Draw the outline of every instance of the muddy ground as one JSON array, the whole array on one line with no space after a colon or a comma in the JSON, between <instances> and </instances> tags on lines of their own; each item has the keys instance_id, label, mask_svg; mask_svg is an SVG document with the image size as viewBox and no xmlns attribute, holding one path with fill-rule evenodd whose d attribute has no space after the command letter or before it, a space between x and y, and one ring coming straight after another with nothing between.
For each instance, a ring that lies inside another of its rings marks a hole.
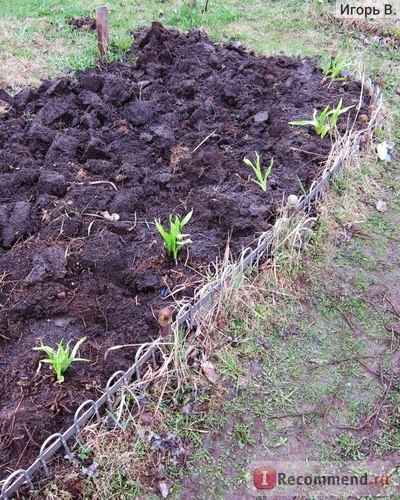
<instances>
[{"instance_id":1,"label":"muddy ground","mask_svg":"<svg viewBox=\"0 0 400 500\"><path fill-rule=\"evenodd\" d=\"M234 255L270 226L284 196L301 193L300 181L307 188L320 171L332 144L329 136L322 140L306 127L289 127L291 120L311 117L313 109L336 105L342 97L344 106L358 104L360 84L352 82L322 83L322 74L314 61L281 56L266 58L245 50L240 44L214 45L203 32L192 31L187 34L170 31L155 23L152 28L139 31L126 61L80 72L72 77L45 81L39 89L27 88L14 97L0 89L0 348L0 466L3 477L16 468L27 466L36 456L43 439L69 425L77 406L87 398L98 398L112 372L129 367L134 357L134 348L117 351L104 360L105 349L116 344L145 342L159 335L153 311L172 301L165 291L180 285L183 289L176 298L192 294L195 283L209 262L222 255L229 239ZM41 341L52 346L62 339L76 341L85 335L88 339L79 352L91 362L76 364L67 372L64 383L54 385L55 377L46 365L36 374L41 353L31 350ZM194 243L182 252L178 266L167 256L153 223L157 216L166 224L169 212L184 215L193 209L195 213L186 228ZM266 194L249 179L252 170L242 162L245 156L251 157L258 150L265 166L274 157L274 166ZM342 131L348 118L355 120L355 108L339 122ZM120 215L115 223L102 216L103 211ZM361 113L369 115L368 98L364 100Z\"/></svg>"}]
</instances>

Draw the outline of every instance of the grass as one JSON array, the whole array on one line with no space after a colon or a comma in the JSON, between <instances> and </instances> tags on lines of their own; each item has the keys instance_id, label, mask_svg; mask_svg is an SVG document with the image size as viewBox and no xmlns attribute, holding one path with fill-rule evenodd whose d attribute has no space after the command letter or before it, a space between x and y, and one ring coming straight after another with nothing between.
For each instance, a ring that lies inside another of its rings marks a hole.
<instances>
[{"instance_id":1,"label":"grass","mask_svg":"<svg viewBox=\"0 0 400 500\"><path fill-rule=\"evenodd\" d=\"M88 427L84 433L84 447L77 448L77 464L59 469L57 478L36 495L40 498L70 498L76 490L85 498L133 498L142 495L149 499L157 497L156 464L165 463L165 477L173 480L171 498L224 498L229 491L243 497L253 457L267 457L272 461L299 457L318 461L323 466L351 463L369 455L383 459L400 448L400 393L397 373L399 337L392 328L400 321L387 299L397 290L399 275L398 241L399 237L400 180L395 167L376 162L372 150L352 164L343 177L334 181L330 198L319 207L320 216L313 229L307 232L307 245L301 246L300 229L286 226L279 231L282 244L274 262L264 263L261 270L249 279L242 276L236 290L223 296L230 299L219 307L218 323L209 323L206 337L218 345L211 357L220 378L213 386L192 369L180 374L178 383L171 374L169 387L158 381L146 396L146 414L153 424L133 419L126 404L124 424L114 426L118 414L99 427ZM258 52L318 57L324 67L335 49L381 84L389 114L375 134L374 141L388 140L400 146L400 98L398 94L400 57L394 45L375 43L363 22L351 27L333 20L322 3L293 0L268 2L232 0L210 1L207 13L202 12L203 1L193 12L179 0L110 1L111 60L120 59L132 41L131 31L156 19L180 29L203 28L217 41L239 40ZM15 91L29 84L38 85L41 79L97 64L95 34L71 29L65 22L69 17L93 15L97 3L92 0L4 2L0 6L0 85ZM180 438L190 451L185 468L156 453L146 437L149 431L162 435L171 432ZM81 474L87 460L99 463L99 475L90 479ZM393 25L380 24L372 26L390 37L400 37ZM389 211L380 214L374 207L379 198L387 200ZM175 339L179 349L178 361L184 360L181 333ZM370 36L370 43L364 45L362 35Z\"/></svg>"}]
</instances>

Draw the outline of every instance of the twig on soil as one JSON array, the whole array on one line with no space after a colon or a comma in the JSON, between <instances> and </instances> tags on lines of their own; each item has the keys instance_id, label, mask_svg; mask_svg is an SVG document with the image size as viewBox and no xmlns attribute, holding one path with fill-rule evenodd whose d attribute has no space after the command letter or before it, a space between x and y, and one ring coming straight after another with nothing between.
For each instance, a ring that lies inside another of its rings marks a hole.
<instances>
[{"instance_id":1,"label":"twig on soil","mask_svg":"<svg viewBox=\"0 0 400 500\"><path fill-rule=\"evenodd\" d=\"M24 455L26 450L30 443L39 448L40 445L33 439L31 434L28 429L26 425L24 425L24 429L28 437L28 441L26 443L19 457L15 466L15 470L17 470L22 459ZM36 430L36 427L33 429Z\"/></svg>"},{"instance_id":2,"label":"twig on soil","mask_svg":"<svg viewBox=\"0 0 400 500\"><path fill-rule=\"evenodd\" d=\"M397 309L396 307L391 300L392 299L390 299L384 294L383 293L383 298L391 305L395 314L399 317L400 317L400 313Z\"/></svg>"},{"instance_id":3,"label":"twig on soil","mask_svg":"<svg viewBox=\"0 0 400 500\"><path fill-rule=\"evenodd\" d=\"M336 305L336 307L341 314L344 319L346 322L350 327L350 328L354 329L354 325L350 319L348 317L338 305Z\"/></svg>"},{"instance_id":4,"label":"twig on soil","mask_svg":"<svg viewBox=\"0 0 400 500\"><path fill-rule=\"evenodd\" d=\"M9 430L9 436L12 436L14 429L15 422L16 416L24 398L24 395L22 394L21 398L18 403L17 406L14 411L12 422L11 426Z\"/></svg>"},{"instance_id":5,"label":"twig on soil","mask_svg":"<svg viewBox=\"0 0 400 500\"><path fill-rule=\"evenodd\" d=\"M214 135L217 130L216 128L212 133L211 133L197 146L192 150L191 154L193 154L198 149L210 138Z\"/></svg>"},{"instance_id":6,"label":"twig on soil","mask_svg":"<svg viewBox=\"0 0 400 500\"><path fill-rule=\"evenodd\" d=\"M400 336L400 330L396 329L396 325L390 325L386 324L385 326L386 330L390 331L395 334L395 335Z\"/></svg>"},{"instance_id":7,"label":"twig on soil","mask_svg":"<svg viewBox=\"0 0 400 500\"><path fill-rule=\"evenodd\" d=\"M322 367L331 365L338 364L350 361L356 361L360 362L358 358L371 358L375 359L375 356L369 355L359 355L361 356L357 356L336 360L334 360L326 363L322 363L312 362L316 365L310 368L312 369L316 369Z\"/></svg>"},{"instance_id":8,"label":"twig on soil","mask_svg":"<svg viewBox=\"0 0 400 500\"><path fill-rule=\"evenodd\" d=\"M379 372L381 373L376 372L366 365L359 360L357 359L356 361L362 366L371 374L373 375L380 380L383 385L386 383L387 385L388 381L387 378L384 376L382 372Z\"/></svg>"},{"instance_id":9,"label":"twig on soil","mask_svg":"<svg viewBox=\"0 0 400 500\"><path fill-rule=\"evenodd\" d=\"M107 184L111 185L117 192L118 190L116 186L113 182L109 181L91 181L87 184L91 185ZM74 183L70 183L70 185L84 185L87 183L82 182L72 182Z\"/></svg>"},{"instance_id":10,"label":"twig on soil","mask_svg":"<svg viewBox=\"0 0 400 500\"><path fill-rule=\"evenodd\" d=\"M391 378L388 384L380 401L377 405L374 411L367 417L362 425L357 427L349 426L340 426L336 429L351 430L355 430L357 431L362 430L367 427L370 422L373 418L378 416L384 405L388 397L393 384L394 374L392 372Z\"/></svg>"},{"instance_id":11,"label":"twig on soil","mask_svg":"<svg viewBox=\"0 0 400 500\"><path fill-rule=\"evenodd\" d=\"M268 417L271 419L279 419L295 417L303 417L308 415L312 415L325 416L325 412L321 411L319 411L313 410L315 411L310 411L302 413L295 413L280 415L273 415Z\"/></svg>"},{"instance_id":12,"label":"twig on soil","mask_svg":"<svg viewBox=\"0 0 400 500\"><path fill-rule=\"evenodd\" d=\"M182 430L186 430L187 431L200 433L205 434L210 434L211 431L209 431L202 429L198 429L183 427L181 427Z\"/></svg>"},{"instance_id":13,"label":"twig on soil","mask_svg":"<svg viewBox=\"0 0 400 500\"><path fill-rule=\"evenodd\" d=\"M330 399L329 403L324 412L324 422L327 420L328 414L332 407L338 393L340 393L341 387L338 387L332 395Z\"/></svg>"},{"instance_id":14,"label":"twig on soil","mask_svg":"<svg viewBox=\"0 0 400 500\"><path fill-rule=\"evenodd\" d=\"M289 148L292 150L297 151L308 154L325 158L325 155L317 154L319 153L312 152L298 148L292 147Z\"/></svg>"}]
</instances>

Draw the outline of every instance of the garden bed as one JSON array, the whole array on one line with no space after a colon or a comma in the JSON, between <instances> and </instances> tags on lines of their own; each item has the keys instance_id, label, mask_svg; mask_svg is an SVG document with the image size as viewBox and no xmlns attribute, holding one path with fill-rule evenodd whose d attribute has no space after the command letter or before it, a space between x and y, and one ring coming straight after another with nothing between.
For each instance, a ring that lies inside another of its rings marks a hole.
<instances>
[{"instance_id":1,"label":"garden bed","mask_svg":"<svg viewBox=\"0 0 400 500\"><path fill-rule=\"evenodd\" d=\"M308 128L288 126L289 121L311 117L313 109L337 105L342 97L344 106L358 105L361 86L355 82L322 83L323 76L314 61L280 56L266 58L247 51L239 44L216 46L202 33L194 31L184 34L167 30L157 23L137 33L135 45L124 63L113 63L102 69L82 71L72 77L47 81L38 89L25 89L13 98L0 89L0 169L0 340L2 355L0 362L0 449L1 477L35 459L44 438L70 425L74 411L86 399L97 399L111 374L132 364L135 347L111 352L104 362L105 350L116 344L147 342L159 335L154 312L173 301L169 291L179 288L176 299L191 295L212 261L223 254L228 241L234 255L270 227L283 200L290 194L300 195L320 173L332 145L328 136L322 140ZM54 384L55 376L46 366L36 373L42 354L32 350L41 341L52 346L62 339L76 341L84 336L88 338L79 352L91 363L76 363L67 373L63 384ZM193 216L185 230L194 242L182 250L178 266L167 256L153 222L159 216L166 225L170 213L185 215L193 208ZM249 179L254 174L242 160L258 151L265 167L273 157L274 164L266 194ZM341 132L356 118L356 107L338 120ZM363 102L359 115L370 116L368 97ZM102 213L119 214L119 221L110 221ZM358 129L367 123L356 123Z\"/></svg>"}]
</instances>

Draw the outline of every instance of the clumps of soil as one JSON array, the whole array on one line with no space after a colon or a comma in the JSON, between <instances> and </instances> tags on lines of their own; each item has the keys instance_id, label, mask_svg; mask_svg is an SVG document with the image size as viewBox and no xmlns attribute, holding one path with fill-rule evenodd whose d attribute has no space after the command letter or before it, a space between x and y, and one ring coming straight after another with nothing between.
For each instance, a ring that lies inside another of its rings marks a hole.
<instances>
[{"instance_id":1,"label":"clumps of soil","mask_svg":"<svg viewBox=\"0 0 400 500\"><path fill-rule=\"evenodd\" d=\"M311 117L314 107L336 106L341 97L345 107L359 104L360 84L353 82L337 82L329 86L322 83L322 75L314 61L280 56L266 58L247 51L240 45L214 45L204 33L192 30L186 34L168 30L156 23L149 29L140 30L127 61L137 57L137 64L122 62L77 73L74 77L45 81L38 89L27 88L13 97L0 89L0 100L7 104L8 112L0 115L0 341L0 459L2 476L31 462L45 438L70 424L75 410L86 398L97 399L112 372L132 365L135 348L112 351L104 361L105 350L113 345L143 343L159 335L154 312L172 301L165 292L179 286L181 291L176 297L191 296L195 279L207 268L208 263L223 254L229 238L234 255L272 225L279 206L288 194L302 195L301 184L307 188L320 171L332 145L328 136L323 141L307 128L289 126L288 121ZM52 347L62 339L75 341L86 336L80 354L92 362L75 364L66 374L65 383L54 385L54 376L46 366L36 373L41 354L31 349L41 340ZM170 213L186 214L193 208L194 214L186 229L194 243L183 252L178 267L165 254L164 246L152 223L157 216L166 224ZM242 161L258 151L265 166L274 157L274 166L266 194L249 179L253 172ZM355 120L355 108L340 118L340 128ZM367 96L360 112L369 115ZM104 213L119 214L119 221L104 217Z\"/></svg>"},{"instance_id":2,"label":"clumps of soil","mask_svg":"<svg viewBox=\"0 0 400 500\"><path fill-rule=\"evenodd\" d=\"M85 16L87 17L77 17L71 18L67 20L67 24L72 27L79 30L83 30L92 31L96 30L97 24L96 19L90 16Z\"/></svg>"}]
</instances>

